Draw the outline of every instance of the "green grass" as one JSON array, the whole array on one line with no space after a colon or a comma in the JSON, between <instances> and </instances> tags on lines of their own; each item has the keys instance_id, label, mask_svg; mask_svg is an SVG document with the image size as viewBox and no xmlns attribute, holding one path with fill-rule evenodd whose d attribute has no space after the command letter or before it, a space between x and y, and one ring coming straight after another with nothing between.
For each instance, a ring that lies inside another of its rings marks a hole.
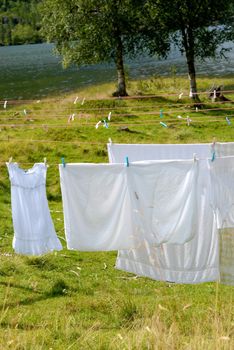
<instances>
[{"instance_id":1,"label":"green grass","mask_svg":"<svg viewBox=\"0 0 234 350\"><path fill-rule=\"evenodd\" d=\"M1 109L0 144L1 155L0 180L0 207L1 211L0 230L0 290L1 294L0 309L0 349L28 350L51 349L103 349L193 349L232 349L234 345L234 328L233 287L216 283L207 283L199 285L178 285L160 282L126 273L115 269L116 252L94 253L68 251L65 247L61 198L57 165L63 155L67 162L108 162L106 144L110 137L113 142L136 143L179 143L212 142L214 136L217 141L233 141L234 132L233 125L228 126L225 117L234 115L234 107L232 103L220 104L209 101L206 94L201 94L201 99L204 104L204 108L196 112L188 98L178 99L178 91L187 91L187 80L182 78L170 79L155 78L144 82L130 82L129 87L131 94L142 94L142 98L131 99L110 99L111 93L114 89L113 84L92 87L67 96L63 100L49 99L13 105L9 104L6 110ZM11 156L25 168L29 168L31 163L42 161L45 156L49 164L47 182L47 193L50 207L57 232L64 247L63 251L39 257L27 257L14 254L11 245L13 234L10 201L10 186L6 168L4 164ZM213 83L217 84L223 83L226 89L234 89L233 80L219 78L214 81L210 79L199 79L198 83L201 91L206 91ZM95 129L96 122L107 115L112 110L112 118L109 129L102 128ZM163 109L164 116L162 121L168 124L168 129L159 125L159 110ZM192 123L188 128L185 120L176 119L177 115L190 116ZM86 97L84 105L72 103L77 93L81 98ZM72 113L77 113L74 122L67 123L68 116ZM147 94L157 94L158 98L143 98ZM128 127L130 131L119 131L122 126ZM28 111L28 121L23 112L24 108ZM234 94L229 94L230 99L234 100ZM166 93L177 95L161 96Z\"/></svg>"}]
</instances>

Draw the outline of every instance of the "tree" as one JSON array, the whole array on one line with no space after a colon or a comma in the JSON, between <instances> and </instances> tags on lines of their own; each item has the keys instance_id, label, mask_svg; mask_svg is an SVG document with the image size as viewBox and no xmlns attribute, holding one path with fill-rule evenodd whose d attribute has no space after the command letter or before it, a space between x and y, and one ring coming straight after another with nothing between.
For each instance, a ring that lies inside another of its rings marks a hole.
<instances>
[{"instance_id":1,"label":"tree","mask_svg":"<svg viewBox=\"0 0 234 350\"><path fill-rule=\"evenodd\" d=\"M149 23L154 23L167 33L169 33L172 40L179 48L182 54L185 54L187 65L190 84L190 97L195 100L198 100L196 79L195 60L197 58L204 60L206 58L214 58L218 56L225 56L226 49L219 46L223 43L233 37L233 26L231 22L233 19L233 0L148 0L145 5L147 17ZM147 46L151 54L154 50L155 46L154 33L153 27L148 36Z\"/></svg>"},{"instance_id":2,"label":"tree","mask_svg":"<svg viewBox=\"0 0 234 350\"><path fill-rule=\"evenodd\" d=\"M64 66L74 63L81 65L114 61L117 69L117 91L112 94L116 96L127 96L125 79L124 64L124 56L128 56L133 57L142 46L142 42L138 33L139 17L139 6L144 1L140 0L44 0L42 8L42 33L50 42L54 42L58 53L62 55Z\"/></svg>"}]
</instances>

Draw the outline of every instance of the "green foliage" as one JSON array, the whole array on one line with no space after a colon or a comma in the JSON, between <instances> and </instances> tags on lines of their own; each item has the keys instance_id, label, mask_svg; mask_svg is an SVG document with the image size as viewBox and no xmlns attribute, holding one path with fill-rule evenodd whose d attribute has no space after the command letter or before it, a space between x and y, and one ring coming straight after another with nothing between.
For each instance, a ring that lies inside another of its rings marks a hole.
<instances>
[{"instance_id":1,"label":"green foliage","mask_svg":"<svg viewBox=\"0 0 234 350\"><path fill-rule=\"evenodd\" d=\"M40 25L40 16L38 10L38 6L41 0L19 0L15 1L11 0L4 0L0 5L0 45L24 44L25 43L37 43L41 42L41 37L39 33Z\"/></svg>"}]
</instances>

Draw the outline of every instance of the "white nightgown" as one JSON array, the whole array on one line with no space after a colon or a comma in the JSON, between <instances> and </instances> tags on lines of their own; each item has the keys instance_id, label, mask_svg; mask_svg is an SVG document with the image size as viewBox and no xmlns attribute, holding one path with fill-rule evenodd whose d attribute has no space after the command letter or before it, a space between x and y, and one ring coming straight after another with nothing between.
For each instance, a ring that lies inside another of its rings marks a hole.
<instances>
[{"instance_id":1,"label":"white nightgown","mask_svg":"<svg viewBox=\"0 0 234 350\"><path fill-rule=\"evenodd\" d=\"M13 247L16 253L28 255L39 255L56 250L61 250L62 246L56 234L49 210L46 194L46 178L47 166L43 163L37 163L30 169L26 171L20 168L17 163L7 163L8 170L11 183L11 196L12 214L14 230Z\"/></svg>"}]
</instances>

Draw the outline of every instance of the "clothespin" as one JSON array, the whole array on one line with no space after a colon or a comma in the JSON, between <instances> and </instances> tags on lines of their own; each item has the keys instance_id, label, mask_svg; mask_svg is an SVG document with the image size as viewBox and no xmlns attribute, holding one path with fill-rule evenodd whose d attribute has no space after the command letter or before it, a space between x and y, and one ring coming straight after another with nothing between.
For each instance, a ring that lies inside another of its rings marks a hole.
<instances>
[{"instance_id":1,"label":"clothespin","mask_svg":"<svg viewBox=\"0 0 234 350\"><path fill-rule=\"evenodd\" d=\"M75 118L75 114L76 113L72 114L68 117L68 122L69 124L72 120L73 122Z\"/></svg>"},{"instance_id":2,"label":"clothespin","mask_svg":"<svg viewBox=\"0 0 234 350\"><path fill-rule=\"evenodd\" d=\"M103 121L98 121L98 122L95 126L96 129L98 129L98 128L102 122Z\"/></svg>"},{"instance_id":3,"label":"clothespin","mask_svg":"<svg viewBox=\"0 0 234 350\"><path fill-rule=\"evenodd\" d=\"M42 101L38 100L37 99L36 103L40 103Z\"/></svg>"},{"instance_id":4,"label":"clothespin","mask_svg":"<svg viewBox=\"0 0 234 350\"><path fill-rule=\"evenodd\" d=\"M192 98L193 98L193 93L190 89L189 97Z\"/></svg>"},{"instance_id":5,"label":"clothespin","mask_svg":"<svg viewBox=\"0 0 234 350\"><path fill-rule=\"evenodd\" d=\"M81 103L81 105L83 105L85 101L85 97L84 97Z\"/></svg>"},{"instance_id":6,"label":"clothespin","mask_svg":"<svg viewBox=\"0 0 234 350\"><path fill-rule=\"evenodd\" d=\"M161 108L160 113L160 118L163 118L163 110Z\"/></svg>"},{"instance_id":7,"label":"clothespin","mask_svg":"<svg viewBox=\"0 0 234 350\"><path fill-rule=\"evenodd\" d=\"M112 144L112 139L110 138L108 139L110 144Z\"/></svg>"},{"instance_id":8,"label":"clothespin","mask_svg":"<svg viewBox=\"0 0 234 350\"><path fill-rule=\"evenodd\" d=\"M216 93L216 89L214 89L213 93L214 91L214 95L213 98L216 99L217 97Z\"/></svg>"},{"instance_id":9,"label":"clothespin","mask_svg":"<svg viewBox=\"0 0 234 350\"><path fill-rule=\"evenodd\" d=\"M61 161L63 166L65 169L66 163L65 162L65 158L63 157L62 156Z\"/></svg>"},{"instance_id":10,"label":"clothespin","mask_svg":"<svg viewBox=\"0 0 234 350\"><path fill-rule=\"evenodd\" d=\"M226 120L229 126L230 124L231 126L231 122L229 118L227 117L226 116Z\"/></svg>"},{"instance_id":11,"label":"clothespin","mask_svg":"<svg viewBox=\"0 0 234 350\"><path fill-rule=\"evenodd\" d=\"M179 99L181 99L183 95L183 92L179 94Z\"/></svg>"},{"instance_id":12,"label":"clothespin","mask_svg":"<svg viewBox=\"0 0 234 350\"><path fill-rule=\"evenodd\" d=\"M74 104L76 104L78 99L78 96L77 96L74 101Z\"/></svg>"},{"instance_id":13,"label":"clothespin","mask_svg":"<svg viewBox=\"0 0 234 350\"><path fill-rule=\"evenodd\" d=\"M12 161L12 157L10 157L8 163L10 164Z\"/></svg>"},{"instance_id":14,"label":"clothespin","mask_svg":"<svg viewBox=\"0 0 234 350\"><path fill-rule=\"evenodd\" d=\"M103 127L108 128L109 128L109 126L106 120L107 119L103 119L102 121L103 123Z\"/></svg>"},{"instance_id":15,"label":"clothespin","mask_svg":"<svg viewBox=\"0 0 234 350\"><path fill-rule=\"evenodd\" d=\"M211 146L212 152L212 156L211 161L213 162L214 161L216 156L215 152L215 148L216 140L214 137L213 142Z\"/></svg>"},{"instance_id":16,"label":"clothespin","mask_svg":"<svg viewBox=\"0 0 234 350\"><path fill-rule=\"evenodd\" d=\"M193 153L193 161L196 162L197 161L196 154L197 153Z\"/></svg>"},{"instance_id":17,"label":"clothespin","mask_svg":"<svg viewBox=\"0 0 234 350\"><path fill-rule=\"evenodd\" d=\"M112 112L109 112L108 117L109 122L111 120L111 116Z\"/></svg>"},{"instance_id":18,"label":"clothespin","mask_svg":"<svg viewBox=\"0 0 234 350\"><path fill-rule=\"evenodd\" d=\"M25 108L23 112L25 116L26 114L27 116L27 112Z\"/></svg>"},{"instance_id":19,"label":"clothespin","mask_svg":"<svg viewBox=\"0 0 234 350\"><path fill-rule=\"evenodd\" d=\"M179 119L183 119L183 117L179 115L176 117Z\"/></svg>"},{"instance_id":20,"label":"clothespin","mask_svg":"<svg viewBox=\"0 0 234 350\"><path fill-rule=\"evenodd\" d=\"M161 125L166 128L168 127L166 123L160 122L160 126Z\"/></svg>"},{"instance_id":21,"label":"clothespin","mask_svg":"<svg viewBox=\"0 0 234 350\"><path fill-rule=\"evenodd\" d=\"M128 167L129 167L129 160L127 156L125 158L125 166Z\"/></svg>"},{"instance_id":22,"label":"clothespin","mask_svg":"<svg viewBox=\"0 0 234 350\"><path fill-rule=\"evenodd\" d=\"M191 121L192 121L189 116L186 117L187 123L188 127L189 126Z\"/></svg>"},{"instance_id":23,"label":"clothespin","mask_svg":"<svg viewBox=\"0 0 234 350\"><path fill-rule=\"evenodd\" d=\"M6 101L8 100L4 101L4 104L3 108L6 109L8 101Z\"/></svg>"},{"instance_id":24,"label":"clothespin","mask_svg":"<svg viewBox=\"0 0 234 350\"><path fill-rule=\"evenodd\" d=\"M196 111L197 112L198 112L198 108L197 105L195 109Z\"/></svg>"}]
</instances>

